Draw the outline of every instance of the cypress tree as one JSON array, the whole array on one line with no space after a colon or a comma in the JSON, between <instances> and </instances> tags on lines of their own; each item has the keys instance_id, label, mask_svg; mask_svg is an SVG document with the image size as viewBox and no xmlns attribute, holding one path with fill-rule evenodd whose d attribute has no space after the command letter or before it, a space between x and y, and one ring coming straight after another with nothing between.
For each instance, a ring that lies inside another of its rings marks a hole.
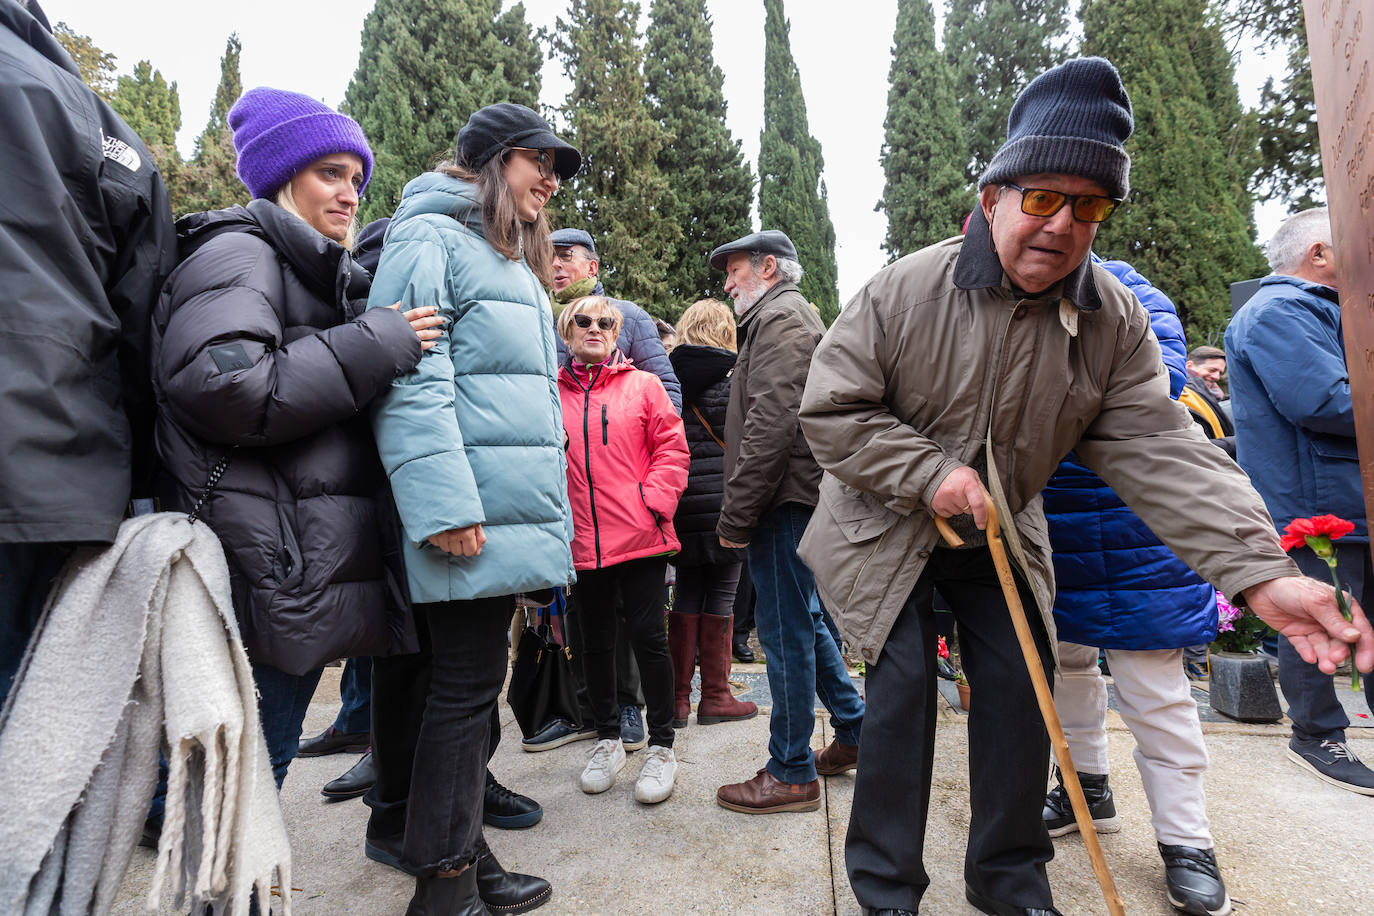
<instances>
[{"instance_id":1,"label":"cypress tree","mask_svg":"<svg viewBox=\"0 0 1374 916\"><path fill-rule=\"evenodd\" d=\"M945 23L944 52L954 72L964 136L964 175L967 183L973 186L1005 139L1007 118L1016 96L1032 78L1064 59L1068 21L1068 0L951 0Z\"/></svg>"},{"instance_id":2,"label":"cypress tree","mask_svg":"<svg viewBox=\"0 0 1374 916\"><path fill-rule=\"evenodd\" d=\"M764 229L779 229L787 233L797 249L804 273L800 286L802 294L819 308L822 318L828 326L839 313L835 248L836 236L828 211L827 191L822 177L823 159L820 143L810 134L800 75L790 48L790 25L785 19L782 0L765 0L765 59L764 118L759 157L761 221Z\"/></svg>"},{"instance_id":3,"label":"cypress tree","mask_svg":"<svg viewBox=\"0 0 1374 916\"><path fill-rule=\"evenodd\" d=\"M538 108L542 54L526 22L523 3L501 13L501 0L379 0L364 21L358 65L341 107L361 125L374 152L374 169L359 216L364 222L392 214L406 182L452 154L457 134L473 110L504 100Z\"/></svg>"},{"instance_id":4,"label":"cypress tree","mask_svg":"<svg viewBox=\"0 0 1374 916\"><path fill-rule=\"evenodd\" d=\"M1126 149L1132 155L1131 195L1099 232L1095 246L1100 255L1127 260L1173 298L1192 343L1213 343L1219 339L1229 315L1229 283L1266 273L1263 259L1253 242L1252 203L1227 154L1236 126L1218 122L1217 109L1223 109L1223 122L1239 110L1237 101L1232 109L1216 58L1199 50L1215 47L1217 23L1192 0L1090 0L1084 11L1084 53L1100 54L1117 64L1132 100L1136 130ZM1236 93L1232 76L1228 94Z\"/></svg>"},{"instance_id":5,"label":"cypress tree","mask_svg":"<svg viewBox=\"0 0 1374 916\"><path fill-rule=\"evenodd\" d=\"M53 28L54 36L79 67L83 82L107 103L112 99L114 90L114 73L116 69L116 56L103 50L95 45L90 37L76 32L67 23L59 21Z\"/></svg>"},{"instance_id":6,"label":"cypress tree","mask_svg":"<svg viewBox=\"0 0 1374 916\"><path fill-rule=\"evenodd\" d=\"M668 138L653 114L646 96L638 28L641 7L632 0L571 0L567 20L559 18L553 46L572 85L562 111L573 141L583 155L583 168L557 197L559 222L590 231L604 260L602 274L608 294L633 301L658 317L673 318L679 310L668 282L668 258L681 241L682 232L674 217L678 210L671 184L656 164Z\"/></svg>"},{"instance_id":7,"label":"cypress tree","mask_svg":"<svg viewBox=\"0 0 1374 916\"><path fill-rule=\"evenodd\" d=\"M655 116L668 140L657 156L658 169L671 185L675 207L668 216L684 233L676 248L664 253L668 271L666 279L669 295L682 305L716 293L720 286L707 261L711 249L750 232L754 177L741 152L741 142L732 138L726 123L726 104L723 94L723 73L713 60L712 22L704 0L653 0L646 38L645 83Z\"/></svg>"},{"instance_id":8,"label":"cypress tree","mask_svg":"<svg viewBox=\"0 0 1374 916\"><path fill-rule=\"evenodd\" d=\"M185 186L185 168L176 146L176 135L181 125L181 111L176 82L168 83L159 71L154 69L149 61L143 60L135 66L133 74L119 77L110 103L115 112L138 134L150 151L164 181L173 213L178 215L188 212L183 197Z\"/></svg>"},{"instance_id":9,"label":"cypress tree","mask_svg":"<svg viewBox=\"0 0 1374 916\"><path fill-rule=\"evenodd\" d=\"M951 70L935 44L934 17L930 0L898 0L882 161L885 174L884 194L876 209L887 213L888 227L884 247L894 259L958 233L963 218L971 209L975 199L965 182L962 170L965 152Z\"/></svg>"},{"instance_id":10,"label":"cypress tree","mask_svg":"<svg viewBox=\"0 0 1374 916\"><path fill-rule=\"evenodd\" d=\"M242 93L240 67L241 41L235 32L228 39L220 64L221 74L206 127L197 140L192 160L187 164L182 203L188 212L225 208L248 202L251 196L236 174L236 153L227 119L229 111Z\"/></svg>"}]
</instances>

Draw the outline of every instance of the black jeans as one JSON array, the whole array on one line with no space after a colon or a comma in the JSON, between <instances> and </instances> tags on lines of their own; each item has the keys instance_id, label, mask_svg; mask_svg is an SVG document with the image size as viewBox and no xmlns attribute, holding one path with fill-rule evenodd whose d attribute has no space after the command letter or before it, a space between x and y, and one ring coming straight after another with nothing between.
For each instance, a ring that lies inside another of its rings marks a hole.
<instances>
[{"instance_id":1,"label":"black jeans","mask_svg":"<svg viewBox=\"0 0 1374 916\"><path fill-rule=\"evenodd\" d=\"M585 676L581 662L580 629L576 623L581 607L579 590L574 588L567 594L565 616L565 640L573 655L572 667L579 707L584 725L592 723L595 718L587 689ZM615 641L616 681L617 702L621 706L645 706L639 669L627 636L623 629L617 626Z\"/></svg>"},{"instance_id":2,"label":"black jeans","mask_svg":"<svg viewBox=\"0 0 1374 916\"><path fill-rule=\"evenodd\" d=\"M422 876L468 864L485 848L481 834L487 763L499 740L498 700L507 669L507 634L514 607L514 596L414 605L421 650L415 655L373 659L373 757L378 779L365 799L372 811L368 830L374 834L405 833L402 862Z\"/></svg>"},{"instance_id":3,"label":"black jeans","mask_svg":"<svg viewBox=\"0 0 1374 916\"><path fill-rule=\"evenodd\" d=\"M728 618L734 611L735 598L743 563L736 561L729 563L718 563L695 566L678 567L673 611L677 613L690 614L704 613Z\"/></svg>"},{"instance_id":4,"label":"black jeans","mask_svg":"<svg viewBox=\"0 0 1374 916\"><path fill-rule=\"evenodd\" d=\"M867 711L860 741L860 758L846 843L846 862L853 890L862 907L916 909L930 880L921 860L931 788L936 712L936 635L932 596L935 586L950 604L957 623L962 660L974 697L968 723L971 818L965 865L966 883L992 898L1021 907L1049 907L1052 899L1045 867L1054 850L1041 816L1050 744L987 547L958 550L936 548L888 636L878 661L867 668ZM1033 597L1023 584L1019 591L1048 676L1052 657Z\"/></svg>"},{"instance_id":5,"label":"black jeans","mask_svg":"<svg viewBox=\"0 0 1374 916\"><path fill-rule=\"evenodd\" d=\"M667 557L651 557L634 560L601 569L580 570L575 588L582 604L574 622L579 630L583 670L599 739L617 739L620 735L620 718L616 692L615 642L618 616L637 660L646 701L648 741L652 745L673 747L673 671L668 649L664 615L663 588Z\"/></svg>"}]
</instances>

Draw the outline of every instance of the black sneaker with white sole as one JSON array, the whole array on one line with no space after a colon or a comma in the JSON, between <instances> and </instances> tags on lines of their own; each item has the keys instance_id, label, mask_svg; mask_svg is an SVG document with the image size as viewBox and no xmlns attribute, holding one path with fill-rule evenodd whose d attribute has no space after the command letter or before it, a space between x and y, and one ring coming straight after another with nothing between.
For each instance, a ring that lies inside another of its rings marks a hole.
<instances>
[{"instance_id":1,"label":"black sneaker with white sole","mask_svg":"<svg viewBox=\"0 0 1374 916\"><path fill-rule=\"evenodd\" d=\"M1232 912L1231 902L1220 874L1213 850L1177 845L1157 844L1166 868L1167 893L1170 904L1176 909L1191 916L1224 916Z\"/></svg>"},{"instance_id":2,"label":"black sneaker with white sole","mask_svg":"<svg viewBox=\"0 0 1374 916\"><path fill-rule=\"evenodd\" d=\"M1107 775L1088 774L1079 772L1078 776L1097 833L1114 833L1120 831L1120 819L1116 811ZM1059 784L1046 795L1042 816L1051 837L1058 837L1079 830L1072 808L1071 802L1063 781L1062 773L1057 766L1054 771Z\"/></svg>"},{"instance_id":3,"label":"black sneaker with white sole","mask_svg":"<svg viewBox=\"0 0 1374 916\"><path fill-rule=\"evenodd\" d=\"M1341 788L1367 796L1374 796L1374 771L1362 763L1345 742L1332 740L1300 739L1295 737L1290 740L1288 755L1291 760L1326 781Z\"/></svg>"}]
</instances>

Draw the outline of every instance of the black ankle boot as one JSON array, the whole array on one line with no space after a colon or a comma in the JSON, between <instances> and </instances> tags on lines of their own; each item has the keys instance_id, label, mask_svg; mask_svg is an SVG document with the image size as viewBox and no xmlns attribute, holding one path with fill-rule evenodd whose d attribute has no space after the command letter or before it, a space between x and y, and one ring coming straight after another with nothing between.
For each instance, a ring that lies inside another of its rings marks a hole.
<instances>
[{"instance_id":1,"label":"black ankle boot","mask_svg":"<svg viewBox=\"0 0 1374 916\"><path fill-rule=\"evenodd\" d=\"M477 892L477 869L475 863L455 877L443 878L434 875L417 878L415 893L406 911L406 916L492 916Z\"/></svg>"},{"instance_id":2,"label":"black ankle boot","mask_svg":"<svg viewBox=\"0 0 1374 916\"><path fill-rule=\"evenodd\" d=\"M495 912L503 914L518 914L537 908L550 900L552 892L551 884L547 880L526 874L506 872L489 848L481 852L473 869L477 874L476 879L479 894L483 903Z\"/></svg>"},{"instance_id":3,"label":"black ankle boot","mask_svg":"<svg viewBox=\"0 0 1374 916\"><path fill-rule=\"evenodd\" d=\"M1097 833L1114 833L1120 831L1120 819L1117 814L1107 775L1089 774L1079 772L1078 777ZM1063 780L1062 772L1057 766L1054 771L1059 784L1046 795L1042 815L1051 838L1079 830L1072 808L1071 802Z\"/></svg>"}]
</instances>

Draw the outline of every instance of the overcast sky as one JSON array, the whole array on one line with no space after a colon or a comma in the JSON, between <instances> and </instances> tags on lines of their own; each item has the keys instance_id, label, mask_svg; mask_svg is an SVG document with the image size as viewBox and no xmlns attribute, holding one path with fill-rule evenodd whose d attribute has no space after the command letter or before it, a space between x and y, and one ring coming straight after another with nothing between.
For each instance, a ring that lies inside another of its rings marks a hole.
<instances>
[{"instance_id":1,"label":"overcast sky","mask_svg":"<svg viewBox=\"0 0 1374 916\"><path fill-rule=\"evenodd\" d=\"M229 33L237 30L242 41L241 72L245 88L266 85L303 92L337 106L357 64L361 26L374 0L334 0L324 4L293 0L245 0L194 7L183 0L142 0L134 7L101 0L40 0L51 21L63 21L118 57L119 73L127 73L144 58L178 85L184 121L178 144L186 156L205 123L218 78L218 62ZM882 143L896 0L849 0L841 5L817 0L791 0L787 4L793 52L801 74L811 129L823 147L830 208L838 239L839 292L842 304L887 260L880 246L886 230L885 217L873 209L882 192L883 177L878 158ZM716 60L724 71L729 125L751 163L756 163L762 118L764 4L737 0L710 0ZM1282 58L1245 54L1237 77L1243 102L1253 106L1266 76L1282 67ZM566 0L526 0L527 17L533 25L551 27L568 6ZM551 106L560 103L568 88L557 61L545 62L542 100ZM1282 207L1264 207L1258 215L1260 240L1267 238L1284 214ZM648 0L641 0L647 18Z\"/></svg>"}]
</instances>

